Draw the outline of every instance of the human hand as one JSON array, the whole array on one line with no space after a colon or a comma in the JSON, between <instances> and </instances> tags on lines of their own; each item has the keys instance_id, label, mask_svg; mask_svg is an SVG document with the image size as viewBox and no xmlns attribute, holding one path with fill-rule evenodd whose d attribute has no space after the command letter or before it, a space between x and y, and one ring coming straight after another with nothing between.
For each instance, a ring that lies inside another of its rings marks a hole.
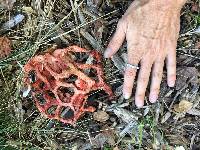
<instances>
[{"instance_id":1,"label":"human hand","mask_svg":"<svg viewBox=\"0 0 200 150\"><path fill-rule=\"evenodd\" d=\"M167 78L168 86L173 87L175 83L176 77L176 51L177 41L179 33L180 19L180 11L186 0L135 0L128 9L122 18L119 20L116 31L109 44L103 56L106 58L112 57L118 50L126 37L127 42L128 56L127 63L136 66L140 63L140 68L138 77L137 82L137 86L135 96L135 103L137 107L142 107L144 103L145 92L148 84L150 74L152 71L152 76L150 90L149 101L152 103L156 102L159 94L160 86L162 78L164 63L166 58ZM137 69L135 69L129 65L127 65L124 76L123 94L126 99L130 98Z\"/></svg>"}]
</instances>

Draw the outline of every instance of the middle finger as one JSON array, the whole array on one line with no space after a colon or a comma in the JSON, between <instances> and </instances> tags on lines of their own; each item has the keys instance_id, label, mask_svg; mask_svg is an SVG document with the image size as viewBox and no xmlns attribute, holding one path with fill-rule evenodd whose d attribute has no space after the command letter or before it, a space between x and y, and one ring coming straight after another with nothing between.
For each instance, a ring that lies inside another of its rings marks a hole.
<instances>
[{"instance_id":1,"label":"middle finger","mask_svg":"<svg viewBox=\"0 0 200 150\"><path fill-rule=\"evenodd\" d=\"M144 57L141 61L141 66L137 81L137 85L135 97L135 103L138 108L142 107L144 105L144 101L145 93L148 83L151 70L152 65L153 63L153 59L150 57Z\"/></svg>"}]
</instances>

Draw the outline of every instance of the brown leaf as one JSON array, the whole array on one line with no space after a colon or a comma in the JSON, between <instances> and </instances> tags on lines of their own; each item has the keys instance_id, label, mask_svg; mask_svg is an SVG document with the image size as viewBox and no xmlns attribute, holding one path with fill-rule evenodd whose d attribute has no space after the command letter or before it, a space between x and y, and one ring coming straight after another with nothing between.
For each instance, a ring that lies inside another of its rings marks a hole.
<instances>
[{"instance_id":1,"label":"brown leaf","mask_svg":"<svg viewBox=\"0 0 200 150\"><path fill-rule=\"evenodd\" d=\"M186 100L182 100L180 103L175 105L174 108L175 111L181 113L189 111L192 107L193 105L194 104Z\"/></svg>"},{"instance_id":2,"label":"brown leaf","mask_svg":"<svg viewBox=\"0 0 200 150\"><path fill-rule=\"evenodd\" d=\"M6 37L0 37L0 58L1 58L5 57L9 55L11 51L11 41Z\"/></svg>"},{"instance_id":3,"label":"brown leaf","mask_svg":"<svg viewBox=\"0 0 200 150\"><path fill-rule=\"evenodd\" d=\"M102 133L99 133L99 134L94 137L96 138L91 138L91 141L92 145L98 148L103 147L103 146L106 142L107 140L107 136Z\"/></svg>"},{"instance_id":4,"label":"brown leaf","mask_svg":"<svg viewBox=\"0 0 200 150\"><path fill-rule=\"evenodd\" d=\"M115 144L115 131L112 129L107 125L106 125L102 128L103 132L102 132L107 138L107 143L112 146L116 145Z\"/></svg>"},{"instance_id":5,"label":"brown leaf","mask_svg":"<svg viewBox=\"0 0 200 150\"><path fill-rule=\"evenodd\" d=\"M105 27L102 20L97 20L94 26L95 31L94 32L96 38L98 39L102 39L103 35L103 32Z\"/></svg>"},{"instance_id":6,"label":"brown leaf","mask_svg":"<svg viewBox=\"0 0 200 150\"><path fill-rule=\"evenodd\" d=\"M200 10L199 5L199 4L194 2L193 4L192 2L192 9L191 7L192 12L199 12L199 8Z\"/></svg>"}]
</instances>

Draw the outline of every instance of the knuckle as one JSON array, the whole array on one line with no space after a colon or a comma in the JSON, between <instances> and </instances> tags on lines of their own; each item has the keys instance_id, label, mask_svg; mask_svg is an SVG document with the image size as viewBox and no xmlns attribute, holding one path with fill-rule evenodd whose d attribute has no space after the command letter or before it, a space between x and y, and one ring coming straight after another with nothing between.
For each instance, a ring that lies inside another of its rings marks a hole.
<instances>
[{"instance_id":1,"label":"knuckle","mask_svg":"<svg viewBox=\"0 0 200 150\"><path fill-rule=\"evenodd\" d=\"M147 63L144 64L143 62L142 67L144 72L146 72L150 70L151 69L151 65L150 64L152 63L145 64Z\"/></svg>"},{"instance_id":2,"label":"knuckle","mask_svg":"<svg viewBox=\"0 0 200 150\"><path fill-rule=\"evenodd\" d=\"M149 58L155 58L155 57L157 53L157 51L155 50L153 50L149 52L148 55Z\"/></svg>"},{"instance_id":3,"label":"knuckle","mask_svg":"<svg viewBox=\"0 0 200 150\"><path fill-rule=\"evenodd\" d=\"M150 55L147 55L143 57L141 61L141 66L146 70L147 69L148 71L151 67L153 63L154 59L155 58L148 56Z\"/></svg>"},{"instance_id":4,"label":"knuckle","mask_svg":"<svg viewBox=\"0 0 200 150\"><path fill-rule=\"evenodd\" d=\"M156 60L155 59L155 63L160 64L158 65L163 65L164 63L164 57L160 58Z\"/></svg>"},{"instance_id":5,"label":"knuckle","mask_svg":"<svg viewBox=\"0 0 200 150\"><path fill-rule=\"evenodd\" d=\"M127 84L123 86L123 90L127 92L130 92L132 90L132 86L131 85L127 85Z\"/></svg>"},{"instance_id":6,"label":"knuckle","mask_svg":"<svg viewBox=\"0 0 200 150\"><path fill-rule=\"evenodd\" d=\"M130 63L133 62L139 62L140 58L141 60L142 54L140 51L139 52L137 46L133 44L130 46L128 46L128 50L129 52L128 56Z\"/></svg>"},{"instance_id":7,"label":"knuckle","mask_svg":"<svg viewBox=\"0 0 200 150\"><path fill-rule=\"evenodd\" d=\"M170 63L169 62L169 67L174 68L176 68L176 63L174 62Z\"/></svg>"},{"instance_id":8,"label":"knuckle","mask_svg":"<svg viewBox=\"0 0 200 150\"><path fill-rule=\"evenodd\" d=\"M138 49L139 43L139 41L135 40L129 39L127 45L128 45L128 49L129 51L133 51L137 49ZM139 50L137 54L136 52L135 55L140 55L141 53Z\"/></svg>"},{"instance_id":9,"label":"knuckle","mask_svg":"<svg viewBox=\"0 0 200 150\"><path fill-rule=\"evenodd\" d=\"M148 82L148 78L146 77L140 77L139 79L139 83L137 84L146 84Z\"/></svg>"},{"instance_id":10,"label":"knuckle","mask_svg":"<svg viewBox=\"0 0 200 150\"><path fill-rule=\"evenodd\" d=\"M159 79L162 78L162 72L153 72L153 78Z\"/></svg>"},{"instance_id":11,"label":"knuckle","mask_svg":"<svg viewBox=\"0 0 200 150\"><path fill-rule=\"evenodd\" d=\"M136 93L136 97L135 95L136 99L140 99L140 100L144 99L145 95L145 93L138 93L137 95Z\"/></svg>"},{"instance_id":12,"label":"knuckle","mask_svg":"<svg viewBox=\"0 0 200 150\"><path fill-rule=\"evenodd\" d=\"M161 54L160 53L155 61L157 63L164 63L165 57L166 59L166 54L164 53Z\"/></svg>"},{"instance_id":13,"label":"knuckle","mask_svg":"<svg viewBox=\"0 0 200 150\"><path fill-rule=\"evenodd\" d=\"M126 69L126 77L130 78L131 77L135 76L135 70L131 69Z\"/></svg>"},{"instance_id":14,"label":"knuckle","mask_svg":"<svg viewBox=\"0 0 200 150\"><path fill-rule=\"evenodd\" d=\"M149 34L144 33L140 35L145 39L149 39L154 40L158 39L158 36L149 35Z\"/></svg>"},{"instance_id":15,"label":"knuckle","mask_svg":"<svg viewBox=\"0 0 200 150\"><path fill-rule=\"evenodd\" d=\"M150 93L155 94L155 93L159 93L160 89L160 86L156 87L153 87L153 90L152 88Z\"/></svg>"},{"instance_id":16,"label":"knuckle","mask_svg":"<svg viewBox=\"0 0 200 150\"><path fill-rule=\"evenodd\" d=\"M176 80L176 73L172 74L169 74L168 77L170 80Z\"/></svg>"}]
</instances>

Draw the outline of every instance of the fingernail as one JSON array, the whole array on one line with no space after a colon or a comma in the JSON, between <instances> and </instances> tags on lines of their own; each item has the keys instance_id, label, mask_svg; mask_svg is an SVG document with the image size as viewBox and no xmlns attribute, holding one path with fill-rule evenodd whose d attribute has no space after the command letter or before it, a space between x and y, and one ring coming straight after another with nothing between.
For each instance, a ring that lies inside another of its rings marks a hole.
<instances>
[{"instance_id":1,"label":"fingernail","mask_svg":"<svg viewBox=\"0 0 200 150\"><path fill-rule=\"evenodd\" d=\"M142 108L144 104L143 100L137 99L136 98L135 103L138 108Z\"/></svg>"},{"instance_id":2,"label":"fingernail","mask_svg":"<svg viewBox=\"0 0 200 150\"><path fill-rule=\"evenodd\" d=\"M124 93L123 96L125 99L128 99L132 96L130 94L126 93Z\"/></svg>"},{"instance_id":3,"label":"fingernail","mask_svg":"<svg viewBox=\"0 0 200 150\"><path fill-rule=\"evenodd\" d=\"M107 48L104 53L104 57L107 58L111 57L110 56L111 49L109 48Z\"/></svg>"},{"instance_id":4,"label":"fingernail","mask_svg":"<svg viewBox=\"0 0 200 150\"><path fill-rule=\"evenodd\" d=\"M173 80L169 80L168 83L169 88L170 87L174 87L175 83L175 81Z\"/></svg>"},{"instance_id":5,"label":"fingernail","mask_svg":"<svg viewBox=\"0 0 200 150\"><path fill-rule=\"evenodd\" d=\"M158 98L157 94L151 94L149 98L149 100L151 103L155 103L156 102Z\"/></svg>"}]
</instances>

